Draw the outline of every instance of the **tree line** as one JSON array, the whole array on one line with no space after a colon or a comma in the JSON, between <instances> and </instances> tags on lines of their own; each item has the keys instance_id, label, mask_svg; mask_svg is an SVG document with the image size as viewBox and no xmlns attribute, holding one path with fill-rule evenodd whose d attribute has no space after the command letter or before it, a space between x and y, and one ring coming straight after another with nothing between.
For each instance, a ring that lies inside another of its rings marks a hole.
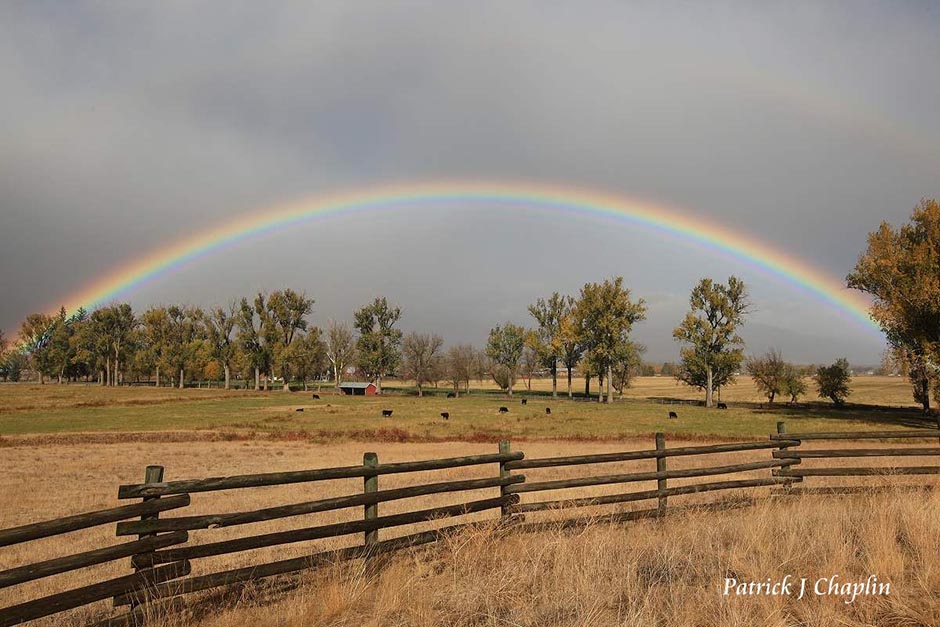
<instances>
[{"instance_id":1,"label":"tree line","mask_svg":"<svg viewBox=\"0 0 940 627\"><path fill-rule=\"evenodd\" d=\"M643 298L635 298L619 277L584 285L577 296L554 293L528 306L533 327L504 322L491 329L483 349L464 343L445 348L440 335L414 332L405 335L398 327L402 310L380 297L353 312L352 324L330 320L323 329L309 323L315 300L289 288L207 309L185 305L155 306L137 314L127 302L69 314L62 308L56 316L38 313L28 316L21 326L18 346L12 350L0 332L0 377L16 380L27 367L43 383L47 378L61 382L96 379L104 387L142 381L181 387L194 380L217 380L228 390L235 376L260 391L279 381L285 391L295 382L306 389L309 381L330 378L339 387L350 368L380 388L389 374L414 381L419 397L427 386L445 381L457 394L469 390L471 379L494 381L511 396L520 378L530 390L533 376L551 375L553 398L558 396L559 372L565 374L567 397L573 397L573 374L577 370L584 379L584 396L591 396L592 381L597 381L597 401L612 402L616 392L621 398L635 376L650 369L641 361L646 347L630 338L634 324L645 320L647 308ZM689 310L672 335L682 346L678 364L664 363L662 373L703 391L709 408L722 388L734 382L743 365L770 403L782 392L794 403L805 392L808 373L784 362L776 350L763 357L744 358L744 343L738 332L751 306L744 281L731 275L725 284L704 278L690 291ZM845 395L837 399L820 388L820 395L841 403Z\"/></svg>"}]
</instances>

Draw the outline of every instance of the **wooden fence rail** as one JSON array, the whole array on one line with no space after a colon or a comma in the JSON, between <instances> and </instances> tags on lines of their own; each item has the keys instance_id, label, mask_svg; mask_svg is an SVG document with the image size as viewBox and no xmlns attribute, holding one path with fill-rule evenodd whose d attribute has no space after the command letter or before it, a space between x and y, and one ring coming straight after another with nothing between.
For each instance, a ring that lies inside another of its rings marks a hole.
<instances>
[{"instance_id":1,"label":"wooden fence rail","mask_svg":"<svg viewBox=\"0 0 940 627\"><path fill-rule=\"evenodd\" d=\"M365 453L362 465L164 482L162 466L147 467L144 483L118 486L118 499L143 499L138 503L0 531L0 548L115 522L117 537L138 536L132 541L0 571L0 590L54 575L130 557L134 573L0 609L0 627L14 625L112 597L115 606L131 606L127 613L102 621L102 625L139 625L154 601L174 608L185 594L295 572L346 559L369 559L405 548L427 544L475 524L459 517L497 510L503 523L519 523L523 515L536 514L525 526L556 523L538 518L538 512L656 500L655 509L623 511L619 509L607 515L613 522L664 515L672 498L701 493L777 486L792 495L792 484L808 477L870 476L891 473L910 475L938 475L940 466L806 468L804 459L940 457L940 447L800 448L805 440L940 438L940 430L926 430L837 433L787 433L783 422L767 440L711 445L668 447L664 433L655 434L655 449L529 459L520 451L511 451L509 441L500 442L499 453L382 464L375 453ZM250 510L170 517L160 516L191 505L191 494L196 493L356 478L363 478L362 492ZM361 533L361 544L337 550L313 552L309 555L205 574L189 575L203 558ZM213 535L213 529L291 518L360 507L359 519L211 541L194 542L191 533ZM380 489L380 476L460 468L496 464L496 476L421 483L393 489ZM654 460L656 467L567 478L530 479L513 471L580 466ZM381 503L429 496L494 489L493 496L475 497L458 503L389 514L380 512ZM654 481L656 488L611 494L576 494L568 498L525 501L545 492ZM770 458L710 464L694 468L672 467L669 457L716 456L769 450ZM437 528L383 540L380 530L433 523ZM686 480L743 473L743 477L692 483ZM576 521L569 516L562 520L566 524ZM771 476L755 476L768 469Z\"/></svg>"}]
</instances>

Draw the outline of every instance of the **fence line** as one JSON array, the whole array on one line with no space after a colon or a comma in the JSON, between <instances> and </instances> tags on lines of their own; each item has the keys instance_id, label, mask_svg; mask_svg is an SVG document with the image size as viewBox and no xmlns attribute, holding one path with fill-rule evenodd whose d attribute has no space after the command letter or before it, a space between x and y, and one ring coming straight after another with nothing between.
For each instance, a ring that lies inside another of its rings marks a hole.
<instances>
[{"instance_id":1,"label":"fence line","mask_svg":"<svg viewBox=\"0 0 940 627\"><path fill-rule=\"evenodd\" d=\"M602 517L615 522L665 515L671 497L716 491L779 487L775 494L795 494L794 483L812 477L860 477L885 474L940 475L940 465L888 467L803 467L804 459L940 457L940 447L800 449L804 441L864 439L939 438L940 430L821 433L788 433L782 421L768 440L667 448L665 435L656 433L653 449L598 454L527 459L522 451L512 451L508 441L499 442L499 453L385 464L373 452L363 455L363 465L189 480L164 481L162 466L147 466L143 483L119 486L118 499L142 499L139 503L0 530L0 548L115 522L117 536L138 536L133 541L0 571L0 588L7 588L43 578L130 557L134 573L0 609L0 627L13 625L110 598L116 607L130 605L130 611L100 624L139 624L151 602L176 604L182 595L226 585L292 573L345 559L369 559L401 549L435 542L447 534L477 523L458 520L463 516L497 510L506 529L517 529L525 514L558 510L565 511L564 525L577 521L567 515L572 509L655 500L654 509L615 512ZM192 493L358 478L364 480L361 493L245 511L161 518L162 513L189 507ZM188 576L201 558L313 540L362 534L360 545L218 572ZM190 531L209 534L215 529L358 507L362 512L358 520L304 527L237 538L191 544ZM452 469L497 464L496 476L424 483L403 488L379 489L381 475ZM604 473L570 478L531 480L513 471L574 467L653 460L648 471ZM387 515L380 512L381 503L440 494L487 490L499 490L495 496ZM669 467L668 457L713 456L770 449L770 459L727 464L717 463L696 468ZM544 492L655 481L657 489L528 501ZM380 538L380 530L435 522L445 518L457 521L447 526L387 540ZM677 485L674 481L746 473L744 477ZM857 486L821 486L822 490L850 494ZM532 529L557 521L525 522ZM753 476L769 469L770 476Z\"/></svg>"}]
</instances>

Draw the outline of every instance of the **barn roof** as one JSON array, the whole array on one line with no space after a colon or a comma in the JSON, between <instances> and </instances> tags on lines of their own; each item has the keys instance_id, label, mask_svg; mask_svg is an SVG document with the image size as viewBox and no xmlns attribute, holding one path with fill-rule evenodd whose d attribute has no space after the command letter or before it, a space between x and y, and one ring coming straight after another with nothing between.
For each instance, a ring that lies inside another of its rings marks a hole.
<instances>
[{"instance_id":1,"label":"barn roof","mask_svg":"<svg viewBox=\"0 0 940 627\"><path fill-rule=\"evenodd\" d=\"M375 384L366 382L344 382L338 387L343 388L364 389Z\"/></svg>"}]
</instances>

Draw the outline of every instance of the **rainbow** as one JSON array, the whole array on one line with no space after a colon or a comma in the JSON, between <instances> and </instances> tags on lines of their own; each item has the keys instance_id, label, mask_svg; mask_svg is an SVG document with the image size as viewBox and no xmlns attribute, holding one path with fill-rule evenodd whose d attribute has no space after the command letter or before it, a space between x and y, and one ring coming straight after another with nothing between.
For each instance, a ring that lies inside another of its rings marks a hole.
<instances>
[{"instance_id":1,"label":"rainbow","mask_svg":"<svg viewBox=\"0 0 940 627\"><path fill-rule=\"evenodd\" d=\"M868 303L862 295L849 290L838 280L816 268L748 235L660 204L655 204L577 188L542 184L526 184L495 182L432 182L382 186L365 191L316 197L247 213L223 224L161 247L124 264L118 269L87 285L66 299L65 306L70 313L81 307L89 309L126 296L150 280L174 271L199 258L242 241L318 218L353 212L392 210L399 207L460 202L531 208L564 213L598 216L636 225L700 244L794 285L871 330L879 330L868 314Z\"/></svg>"}]
</instances>

